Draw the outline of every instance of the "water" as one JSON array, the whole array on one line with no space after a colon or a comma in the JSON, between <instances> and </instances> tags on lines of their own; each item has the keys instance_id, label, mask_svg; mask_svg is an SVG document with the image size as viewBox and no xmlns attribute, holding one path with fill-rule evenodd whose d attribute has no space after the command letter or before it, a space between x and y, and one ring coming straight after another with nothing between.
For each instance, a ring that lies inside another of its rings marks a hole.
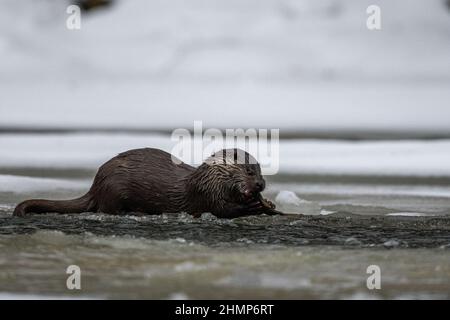
<instances>
[{"instance_id":1,"label":"water","mask_svg":"<svg viewBox=\"0 0 450 320\"><path fill-rule=\"evenodd\" d=\"M253 237L237 232L231 242L212 241L211 237L214 232L205 235L209 245L202 241L194 241L179 237L167 240L158 240L130 236L101 236L86 232L75 235L56 231L41 230L34 233L10 236L0 235L2 255L0 284L3 291L9 294L38 294L42 297L51 296L66 298L206 298L218 299L243 298L410 298L449 298L450 250L438 248L426 249L422 248L410 249L376 247L368 249L358 244L338 245L307 245L261 244L263 236ZM82 290L75 292L65 289L66 267L72 264L80 266L82 273ZM373 264L379 265L382 271L382 289L370 291L366 287L366 267ZM121 226L128 217L115 222ZM111 231L112 227L110 222L106 228Z\"/></svg>"},{"instance_id":2,"label":"water","mask_svg":"<svg viewBox=\"0 0 450 320\"><path fill-rule=\"evenodd\" d=\"M296 193L302 200L287 207L292 214L284 216L252 216L230 220L218 219L208 213L197 219L185 214L166 214L158 216L114 216L86 213L78 215L38 215L18 218L11 215L16 203L29 198L67 199L82 195L89 187L98 165L116 153L131 148L150 144L162 148L167 147L165 138L150 136L125 136L73 135L66 136L28 135L1 136L0 150L10 150L2 155L0 166L0 298L128 298L194 299L267 298L311 299L320 298L356 299L450 298L450 179L443 168L448 152L445 146L434 141L398 142L387 149L386 144L303 141L281 141L283 162L278 175L268 177L264 196L273 201L282 190ZM66 269L70 265L78 265L82 271L81 291L68 290ZM366 285L369 265L378 265L381 270L381 290L369 290ZM422 155L431 153L434 161L421 165ZM367 148L373 150L356 162L352 154L363 154ZM410 163L398 158L396 152L403 154L409 153ZM431 175L413 175L425 166ZM302 155L288 154L286 150L302 150ZM314 215L300 215L303 211ZM379 158L370 162L372 155Z\"/></svg>"},{"instance_id":3,"label":"water","mask_svg":"<svg viewBox=\"0 0 450 320\"><path fill-rule=\"evenodd\" d=\"M218 219L207 212L200 218L194 218L187 214L167 214L152 216L116 216L86 213L79 215L36 215L23 218L13 217L7 214L0 216L0 234L5 236L31 234L43 230L59 231L69 235L83 235L87 233L98 236L133 237L165 241L182 238L187 241L214 247L233 244L239 246L243 243L247 245L260 244L277 245L285 247L310 245L314 246L321 245L368 248L396 247L401 248L439 248L450 244L450 217L393 217L361 216L341 213L324 217L296 215L282 216L253 216L234 219ZM386 245L393 242L397 244Z\"/></svg>"},{"instance_id":4,"label":"water","mask_svg":"<svg viewBox=\"0 0 450 320\"><path fill-rule=\"evenodd\" d=\"M227 220L204 214L198 219L185 214L166 214L158 216L115 216L86 213L78 215L38 215L19 218L11 216L15 201L34 196L66 198L81 194L89 183L91 171L53 170L49 177L78 182L38 191L32 188L13 193L5 190L0 192L0 298L142 298L183 299L280 298L299 299L334 298L345 299L450 298L450 206L445 183L437 183L432 179L422 179L395 184L389 179L362 177L341 180L335 177L317 177L279 176L268 179L267 197L274 199L279 190L293 190L306 199L318 203L325 215L254 216ZM66 268L74 263L82 269L82 290L69 291L66 286ZM366 285L368 265L378 265L381 269L382 289L370 291ZM32 175L29 170L15 169L14 174Z\"/></svg>"}]
</instances>

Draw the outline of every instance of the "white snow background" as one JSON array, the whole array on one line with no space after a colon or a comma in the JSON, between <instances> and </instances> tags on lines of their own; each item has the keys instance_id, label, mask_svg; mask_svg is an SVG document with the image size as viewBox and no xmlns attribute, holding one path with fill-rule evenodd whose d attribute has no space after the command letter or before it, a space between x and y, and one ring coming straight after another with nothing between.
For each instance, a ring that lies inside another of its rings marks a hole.
<instances>
[{"instance_id":1,"label":"white snow background","mask_svg":"<svg viewBox=\"0 0 450 320\"><path fill-rule=\"evenodd\" d=\"M78 128L191 128L194 120L203 120L205 127L263 127L331 133L340 130L439 133L450 133L450 12L441 0L366 0L191 0L117 0L111 8L81 16L81 30L67 30L66 25L68 0L1 0L0 5L0 121L1 127ZM381 7L381 30L371 31L366 28L367 8L372 3Z\"/></svg>"}]
</instances>

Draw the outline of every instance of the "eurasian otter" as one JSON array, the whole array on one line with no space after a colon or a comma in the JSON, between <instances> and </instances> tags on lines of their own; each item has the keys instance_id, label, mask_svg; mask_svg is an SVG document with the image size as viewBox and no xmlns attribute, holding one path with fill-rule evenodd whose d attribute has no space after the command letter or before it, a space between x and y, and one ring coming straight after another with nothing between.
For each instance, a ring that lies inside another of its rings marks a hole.
<instances>
[{"instance_id":1,"label":"eurasian otter","mask_svg":"<svg viewBox=\"0 0 450 320\"><path fill-rule=\"evenodd\" d=\"M219 217L228 218L265 213L270 214L278 214L274 205L261 197L261 193L265 187L265 181L262 176L259 163L248 153L239 149L225 149L214 154L197 168L188 165L175 158L170 154L161 150L150 148L145 148L124 152L113 158L100 167L88 192L83 196L77 199L64 201L56 201L36 199L22 202L15 209L13 214L17 216L23 216L28 213L66 213L99 212L111 214L137 213L154 214L184 212L197 216L204 212L209 212Z\"/></svg>"}]
</instances>

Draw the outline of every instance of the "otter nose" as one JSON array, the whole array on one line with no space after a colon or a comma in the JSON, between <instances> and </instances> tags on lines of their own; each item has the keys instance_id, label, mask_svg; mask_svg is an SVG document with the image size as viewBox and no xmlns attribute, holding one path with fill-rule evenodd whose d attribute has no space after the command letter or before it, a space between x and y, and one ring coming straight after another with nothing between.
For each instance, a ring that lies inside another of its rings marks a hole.
<instances>
[{"instance_id":1,"label":"otter nose","mask_svg":"<svg viewBox=\"0 0 450 320\"><path fill-rule=\"evenodd\" d=\"M263 191L263 190L265 186L264 182L260 181L256 182L256 189L259 191L257 192Z\"/></svg>"}]
</instances>

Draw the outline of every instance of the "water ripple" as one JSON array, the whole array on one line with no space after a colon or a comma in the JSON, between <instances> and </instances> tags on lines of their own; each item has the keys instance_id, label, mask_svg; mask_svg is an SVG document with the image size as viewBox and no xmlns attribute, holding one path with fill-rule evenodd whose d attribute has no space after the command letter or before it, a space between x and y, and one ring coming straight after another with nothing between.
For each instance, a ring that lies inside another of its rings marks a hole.
<instances>
[{"instance_id":1,"label":"water ripple","mask_svg":"<svg viewBox=\"0 0 450 320\"><path fill-rule=\"evenodd\" d=\"M166 214L155 216L116 216L86 213L79 215L37 215L19 218L6 214L0 215L0 234L27 234L42 230L58 230L68 234L82 234L87 232L97 235L107 236L114 235L124 235L158 240L181 239L214 246L232 243L236 245L271 244L288 246L315 245L339 245L349 247L373 247L382 248L405 247L421 248L446 247L450 242L450 218L445 216L437 217L392 217L347 215L342 213L329 216L305 216L301 215L289 216L253 216L229 220L219 219L207 213L197 219L185 214Z\"/></svg>"}]
</instances>

